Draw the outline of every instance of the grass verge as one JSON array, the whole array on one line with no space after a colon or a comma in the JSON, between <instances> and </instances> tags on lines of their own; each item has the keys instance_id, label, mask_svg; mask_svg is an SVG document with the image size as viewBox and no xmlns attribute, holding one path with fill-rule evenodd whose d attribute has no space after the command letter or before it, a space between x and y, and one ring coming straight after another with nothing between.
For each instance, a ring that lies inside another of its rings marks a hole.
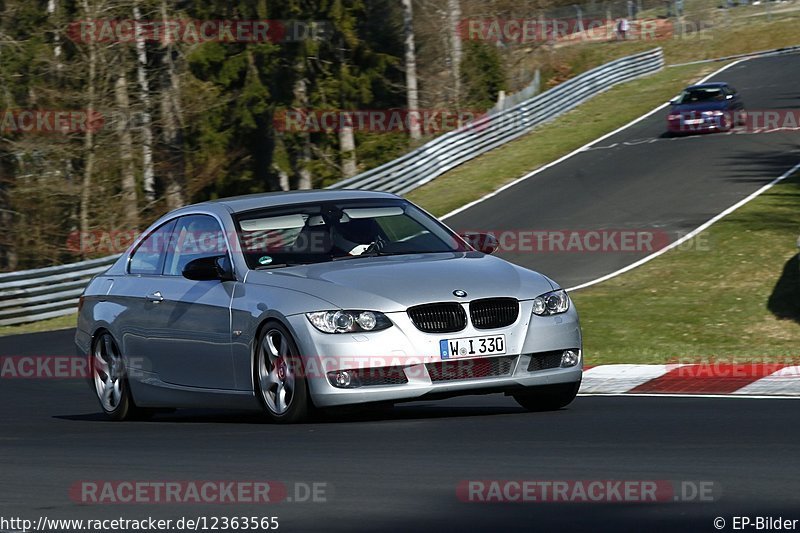
<instances>
[{"instance_id":1,"label":"grass verge","mask_svg":"<svg viewBox=\"0 0 800 533\"><path fill-rule=\"evenodd\" d=\"M689 246L669 251L660 257L619 277L574 293L573 298L582 318L587 364L630 363L660 363L679 360L769 361L797 357L800 353L800 275L796 245L800 222L800 177L799 173L775 186L753 201L713 225Z\"/></svg>"},{"instance_id":2,"label":"grass verge","mask_svg":"<svg viewBox=\"0 0 800 533\"><path fill-rule=\"evenodd\" d=\"M57 330L62 329L74 328L77 319L75 314L68 315L31 323L12 326L0 326L0 336L23 334Z\"/></svg>"}]
</instances>

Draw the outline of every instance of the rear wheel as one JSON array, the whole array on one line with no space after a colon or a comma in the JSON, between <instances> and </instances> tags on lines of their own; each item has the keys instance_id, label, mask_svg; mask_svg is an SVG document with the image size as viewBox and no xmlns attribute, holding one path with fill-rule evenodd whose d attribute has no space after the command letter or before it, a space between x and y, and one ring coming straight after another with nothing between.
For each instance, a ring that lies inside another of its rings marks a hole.
<instances>
[{"instance_id":1,"label":"rear wheel","mask_svg":"<svg viewBox=\"0 0 800 533\"><path fill-rule=\"evenodd\" d=\"M104 332L95 339L91 360L91 373L93 385L102 409L109 418L117 421L146 418L151 415L151 411L138 408L134 403L127 378L125 366L120 350L110 333Z\"/></svg>"},{"instance_id":2,"label":"rear wheel","mask_svg":"<svg viewBox=\"0 0 800 533\"><path fill-rule=\"evenodd\" d=\"M580 381L574 383L551 385L542 388L538 390L524 393L514 394L513 397L521 406L528 410L537 412L557 410L570 404L576 397L580 387Z\"/></svg>"},{"instance_id":3,"label":"rear wheel","mask_svg":"<svg viewBox=\"0 0 800 533\"><path fill-rule=\"evenodd\" d=\"M271 322L263 328L256 347L255 367L254 371L257 394L268 417L274 422L287 423L299 422L307 417L311 404L298 348L287 329L276 322Z\"/></svg>"}]
</instances>

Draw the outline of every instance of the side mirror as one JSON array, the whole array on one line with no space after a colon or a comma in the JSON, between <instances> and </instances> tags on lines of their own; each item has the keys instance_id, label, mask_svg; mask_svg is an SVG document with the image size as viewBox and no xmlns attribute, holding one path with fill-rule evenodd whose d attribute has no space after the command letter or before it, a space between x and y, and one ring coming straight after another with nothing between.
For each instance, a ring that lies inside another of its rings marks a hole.
<instances>
[{"instance_id":1,"label":"side mirror","mask_svg":"<svg viewBox=\"0 0 800 533\"><path fill-rule=\"evenodd\" d=\"M469 232L470 233L459 234L468 244L477 250L487 254L493 254L499 247L499 242L494 235L487 233Z\"/></svg>"},{"instance_id":2,"label":"side mirror","mask_svg":"<svg viewBox=\"0 0 800 533\"><path fill-rule=\"evenodd\" d=\"M187 263L183 269L182 274L185 278L198 281L207 281L212 280L227 281L231 281L235 279L228 255L221 255L219 256L213 256L197 258Z\"/></svg>"}]
</instances>

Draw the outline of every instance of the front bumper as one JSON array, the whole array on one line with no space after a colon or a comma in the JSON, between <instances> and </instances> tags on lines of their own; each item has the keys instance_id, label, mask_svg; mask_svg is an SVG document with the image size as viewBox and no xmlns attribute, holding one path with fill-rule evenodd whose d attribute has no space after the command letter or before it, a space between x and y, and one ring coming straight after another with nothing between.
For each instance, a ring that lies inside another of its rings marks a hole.
<instances>
[{"instance_id":1,"label":"front bumper","mask_svg":"<svg viewBox=\"0 0 800 533\"><path fill-rule=\"evenodd\" d=\"M405 313L387 314L395 326L379 332L359 334L325 334L316 330L303 315L289 317L290 324L296 335L311 395L315 405L324 407L376 402L408 401L424 397L493 392L511 392L543 386L581 381L583 363L581 334L577 314L572 306L565 314L547 317L531 315L532 301L520 302L520 313L516 322L508 327L489 330L477 330L470 324L461 332L445 334L431 334L419 332ZM506 335L506 354L481 358L449 360L443 363L439 345L441 339L492 335ZM390 370L390 374L402 377L391 384L366 385L354 388L339 388L332 385L327 374L334 370ZM547 354L553 355L569 349L578 350L581 356L576 366L566 368L531 365L531 359ZM474 371L470 369L499 369L503 372ZM467 372L459 374L460 365L467 368Z\"/></svg>"},{"instance_id":2,"label":"front bumper","mask_svg":"<svg viewBox=\"0 0 800 533\"><path fill-rule=\"evenodd\" d=\"M703 120L699 123L688 123L686 119L667 120L668 131L675 133L682 133L686 134L725 131L730 130L730 124L727 117L721 116L699 117L693 117L688 120Z\"/></svg>"}]
</instances>

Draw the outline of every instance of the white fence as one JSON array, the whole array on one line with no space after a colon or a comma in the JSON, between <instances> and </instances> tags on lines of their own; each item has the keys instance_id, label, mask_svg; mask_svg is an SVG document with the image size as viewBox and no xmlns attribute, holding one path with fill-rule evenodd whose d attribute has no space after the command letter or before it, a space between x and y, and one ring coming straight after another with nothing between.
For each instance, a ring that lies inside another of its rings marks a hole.
<instances>
[{"instance_id":1,"label":"white fence","mask_svg":"<svg viewBox=\"0 0 800 533\"><path fill-rule=\"evenodd\" d=\"M459 165L527 133L538 125L551 120L572 109L592 97L618 84L662 69L664 65L663 52L659 49L623 58L598 67L565 82L549 90L502 111L492 111L463 128L446 134L393 161L347 180L334 184L331 188L356 188L386 191L403 194L432 180ZM104 258L58 266L0 274L0 326L20 324L70 314L76 310L79 296L92 277L105 271L119 255ZM512 94L509 98L520 98Z\"/></svg>"}]
</instances>

